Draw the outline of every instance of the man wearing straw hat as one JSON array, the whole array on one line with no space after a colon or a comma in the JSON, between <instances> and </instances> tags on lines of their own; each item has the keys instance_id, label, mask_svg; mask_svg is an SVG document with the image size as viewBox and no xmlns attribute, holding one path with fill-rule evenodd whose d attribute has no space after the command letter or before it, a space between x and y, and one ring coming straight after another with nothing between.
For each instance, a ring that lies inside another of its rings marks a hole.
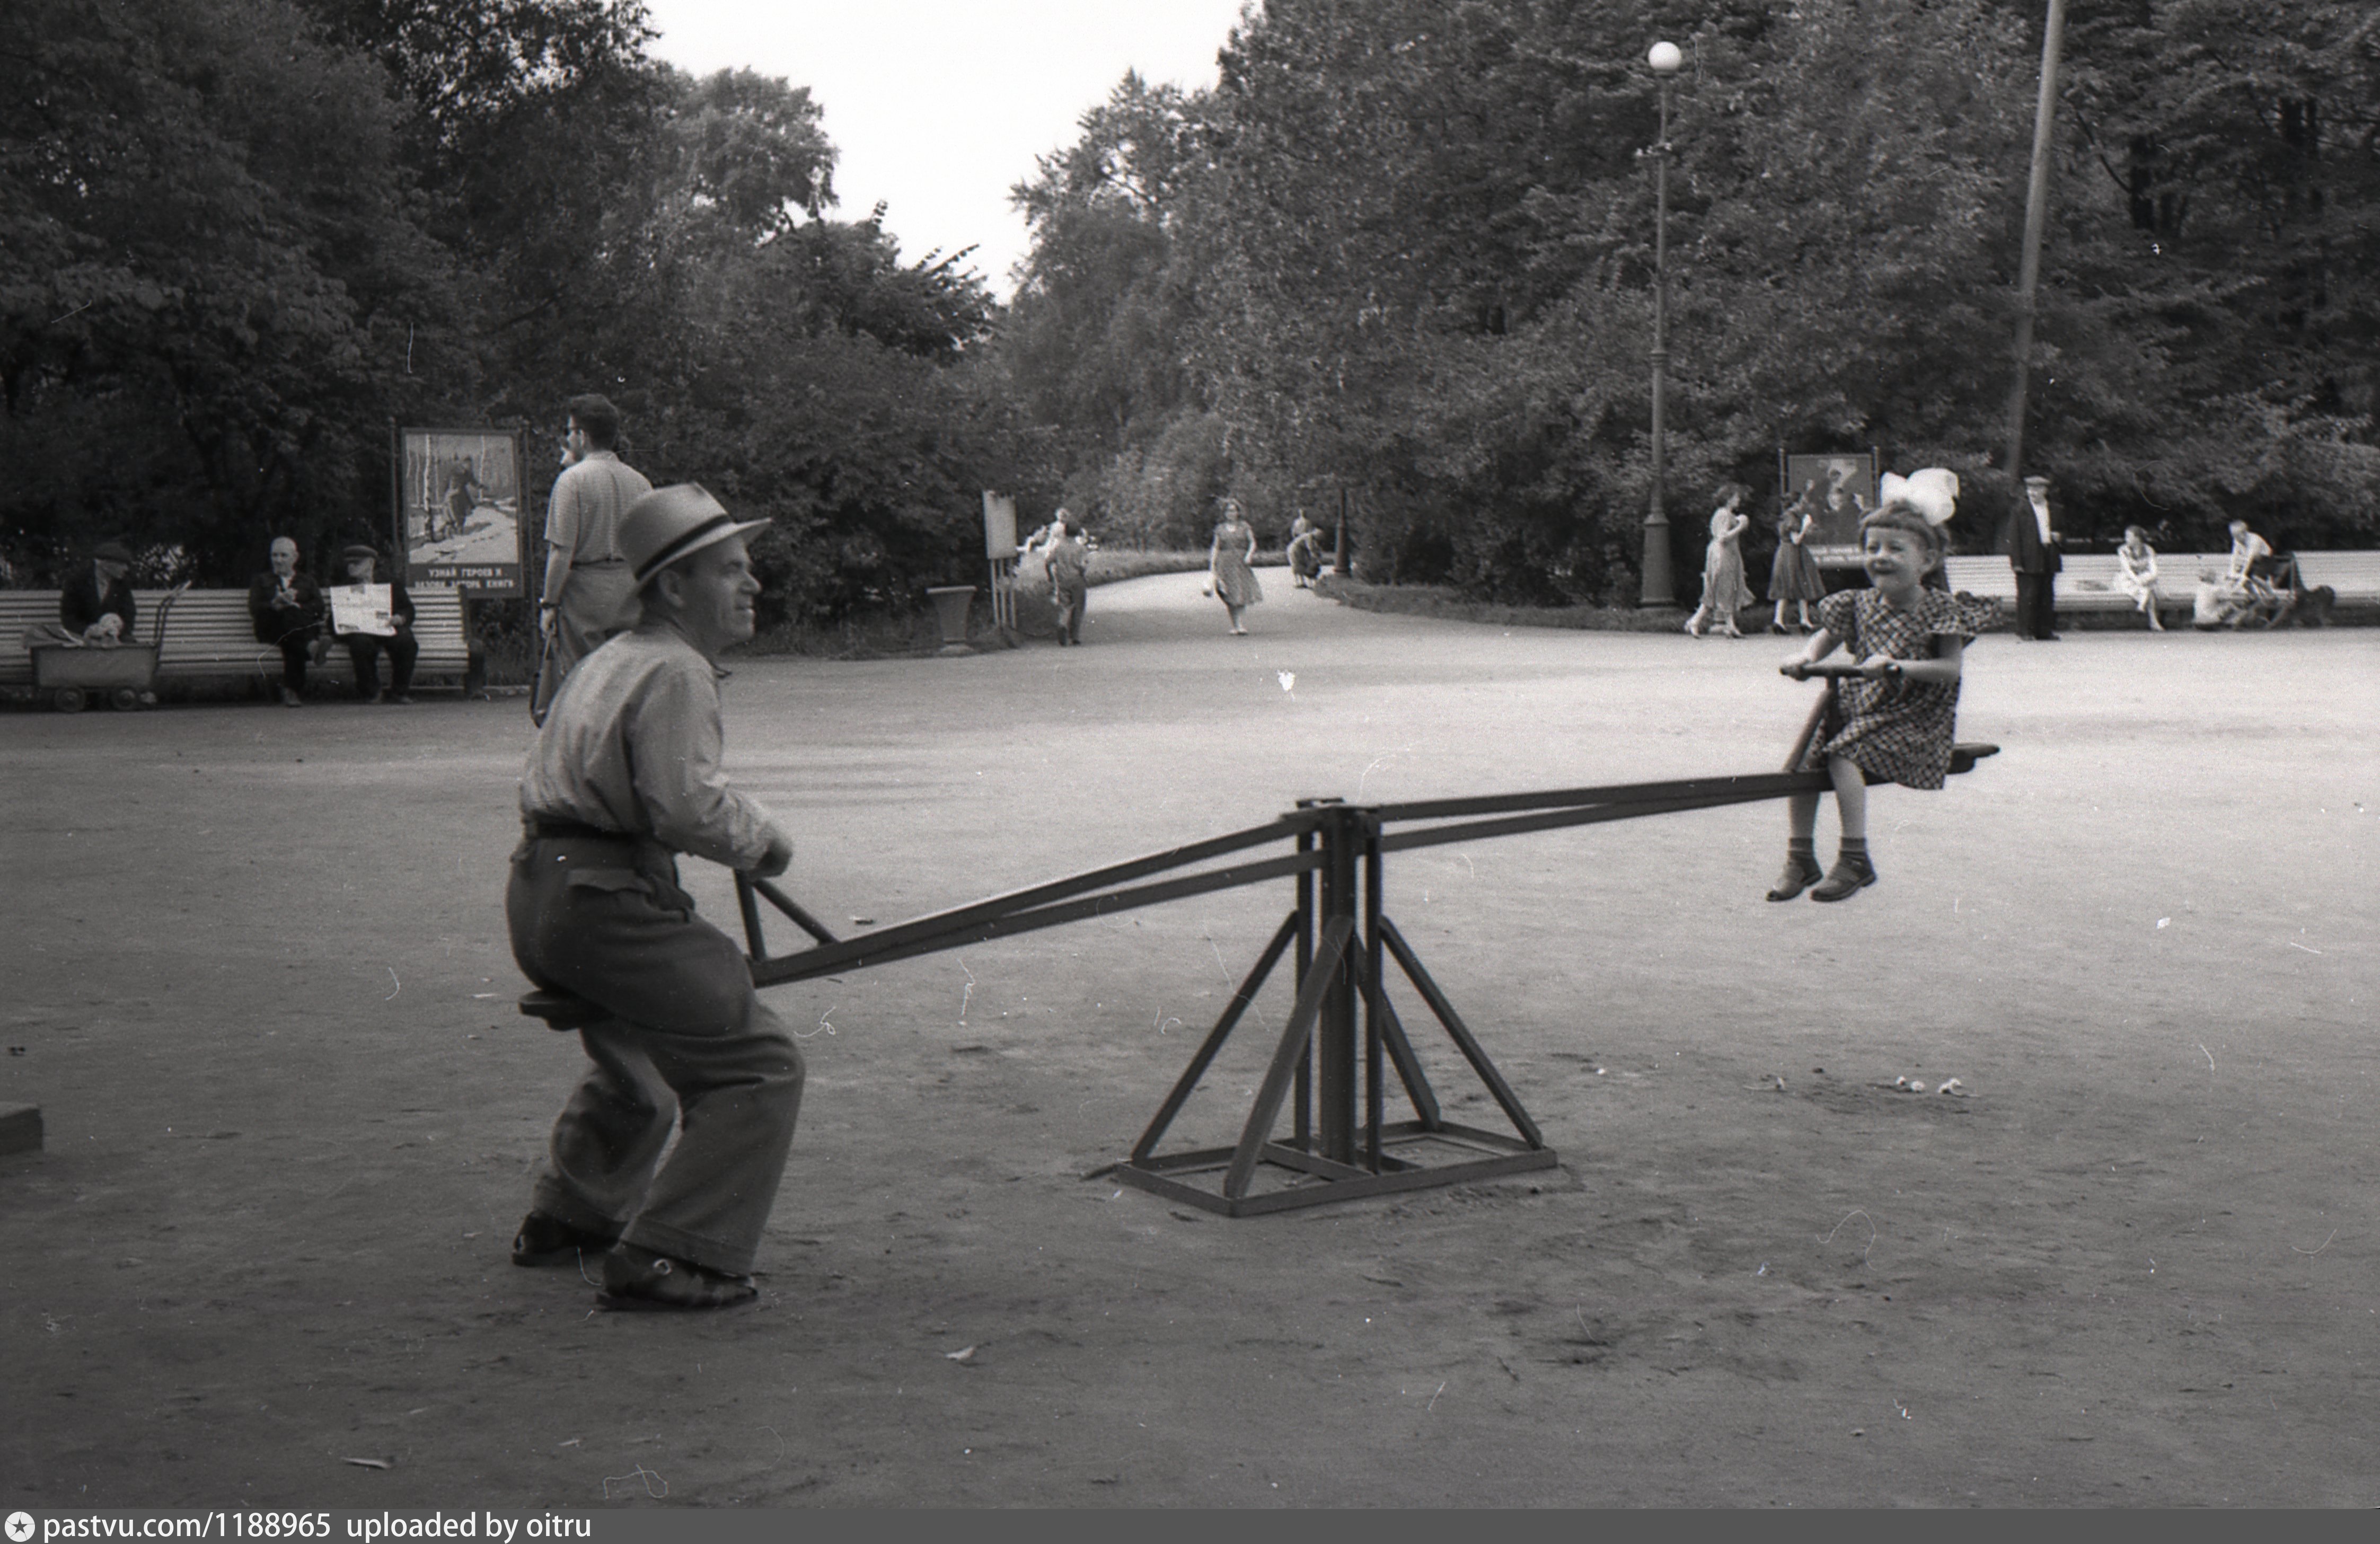
<instances>
[{"instance_id":1,"label":"man wearing straw hat","mask_svg":"<svg viewBox=\"0 0 2380 1544\"><path fill-rule=\"evenodd\" d=\"M519 1266L565 1265L601 1253L604 1307L700 1310L750 1301L757 1294L748 1274L789 1151L804 1081L803 1062L783 1022L756 997L745 954L730 938L695 916L693 899L678 886L674 855L685 852L763 877L783 873L792 857L791 839L764 808L730 786L721 768L720 652L752 635L757 593L744 537L765 521L737 522L701 487L686 483L646 493L627 508L618 542L633 577L641 619L581 660L561 686L529 752L519 787L525 837L513 857L505 906L515 957L532 981L587 1000L610 1016L579 1031L590 1064L557 1120L512 1258ZM679 1138L662 1163L674 1123Z\"/></svg>"}]
</instances>

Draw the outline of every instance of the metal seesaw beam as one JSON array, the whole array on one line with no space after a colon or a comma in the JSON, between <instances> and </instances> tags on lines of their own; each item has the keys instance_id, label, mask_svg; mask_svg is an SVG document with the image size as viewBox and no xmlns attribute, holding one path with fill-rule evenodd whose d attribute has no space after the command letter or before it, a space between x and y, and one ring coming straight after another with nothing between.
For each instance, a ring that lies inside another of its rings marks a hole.
<instances>
[{"instance_id":1,"label":"metal seesaw beam","mask_svg":"<svg viewBox=\"0 0 2380 1544\"><path fill-rule=\"evenodd\" d=\"M755 986L769 986L905 959L1196 895L1294 877L1298 899L1126 1159L1107 1172L1134 1185L1228 1215L1247 1215L1551 1167L1557 1161L1536 1125L1382 906L1384 854L1427 846L1755 802L1831 789L1827 773L1791 772L1359 806L1314 799L1266 824L999 894L850 940L838 938L771 881L736 876ZM1297 1001L1235 1145L1161 1156L1154 1150L1273 969L1294 944L1298 968ZM1385 959L1393 958L1513 1128L1510 1136L1446 1122L1387 991ZM766 954L758 901L765 899L816 941L816 946L778 957ZM1294 852L1145 883L1133 882L1164 871L1207 864L1282 837L1294 840ZM522 1010L574 1028L573 1010L601 1011L555 993L531 992ZM1384 1114L1385 1080L1391 1067L1418 1118L1390 1124ZM1949 772L1963 774L1998 746L1955 746ZM1259 1192L1255 1176L1267 1165L1297 1176L1288 1187ZM1411 1155L1430 1145L1463 1154L1451 1163L1426 1164ZM1294 1137L1271 1140L1284 1103L1294 1100ZM1391 821L1436 822L1390 834ZM1220 1176L1220 1191L1194 1182L1202 1174Z\"/></svg>"}]
</instances>

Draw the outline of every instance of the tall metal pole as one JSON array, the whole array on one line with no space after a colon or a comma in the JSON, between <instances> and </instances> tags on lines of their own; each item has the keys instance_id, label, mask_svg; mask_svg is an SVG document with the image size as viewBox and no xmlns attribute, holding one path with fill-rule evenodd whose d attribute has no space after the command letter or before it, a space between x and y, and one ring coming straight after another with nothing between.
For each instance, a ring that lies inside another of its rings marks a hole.
<instances>
[{"instance_id":1,"label":"tall metal pole","mask_svg":"<svg viewBox=\"0 0 2380 1544\"><path fill-rule=\"evenodd\" d=\"M1659 79L1659 139L1655 148L1657 162L1656 298L1651 368L1651 485L1641 565L1643 580L1640 606L1670 608L1675 602L1669 530L1665 509L1666 447L1665 430L1667 272L1666 259L1667 179L1670 80L1682 58L1673 43L1657 43L1647 58Z\"/></svg>"},{"instance_id":2,"label":"tall metal pole","mask_svg":"<svg viewBox=\"0 0 2380 1544\"><path fill-rule=\"evenodd\" d=\"M2065 0L2048 0L2045 29L2024 234L2020 270L2013 380L2008 412L2006 468L2012 488L2021 489L2030 357L2033 341L2041 244L2046 223L2058 75L2060 62Z\"/></svg>"}]
</instances>

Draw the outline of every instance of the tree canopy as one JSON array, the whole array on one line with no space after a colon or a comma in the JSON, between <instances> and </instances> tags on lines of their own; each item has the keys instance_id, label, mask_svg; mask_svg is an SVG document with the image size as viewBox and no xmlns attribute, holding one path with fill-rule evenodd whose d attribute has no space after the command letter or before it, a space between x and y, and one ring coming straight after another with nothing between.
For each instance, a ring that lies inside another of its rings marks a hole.
<instances>
[{"instance_id":1,"label":"tree canopy","mask_svg":"<svg viewBox=\"0 0 2380 1544\"><path fill-rule=\"evenodd\" d=\"M556 431L568 396L600 389L626 411L633 459L657 480L698 480L781 525L762 544L771 614L825 617L856 605L912 605L917 586L972 569L981 487L1033 488L1039 465L984 352L998 310L964 252L905 259L877 210L857 222L837 217L825 114L806 88L743 70L694 79L646 55L651 34L637 0L25 0L0 56L0 449L14 475L0 492L0 555L19 582L40 582L104 538L179 552L193 577L225 584L260 566L270 537L288 533L318 557L341 541L386 539L393 426L517 425Z\"/></svg>"},{"instance_id":2,"label":"tree canopy","mask_svg":"<svg viewBox=\"0 0 2380 1544\"><path fill-rule=\"evenodd\" d=\"M1778 452L1880 448L1890 466L1949 465L1968 487L1959 541L1986 546L2010 489L2001 443L2042 16L2032 0L1269 0L1248 6L1206 91L1125 79L1012 191L1033 248L1006 308L959 253L902 254L879 211L841 213L826 110L804 86L741 70L694 79L655 59L639 0L19 0L0 65L0 551L13 582L41 582L99 539L178 550L200 579L236 581L283 532L313 552L385 532L394 425L558 425L569 395L601 389L627 412L631 458L657 480L697 479L775 520L769 606L806 618L912 601L919 586L972 570L979 489L1065 502L1120 539L1203 542L1214 496L1235 492L1262 527L1347 510L1366 571L1524 601L1633 598L1648 482L1656 143L1662 95L1642 58L1656 35L1686 51L1670 92L1669 476L1679 565L1695 566L1699 500L1728 480L1772 493ZM2380 23L2366 0L2071 0L2026 427L2027 466L2057 478L2070 529L2197 546L2242 516L2285 545L2368 544L2380 523Z\"/></svg>"},{"instance_id":3,"label":"tree canopy","mask_svg":"<svg viewBox=\"0 0 2380 1544\"><path fill-rule=\"evenodd\" d=\"M1070 492L1099 517L1202 532L1205 497L1228 487L1274 524L1349 500L1370 570L1520 601L1632 597L1648 482L1657 83L1641 60L1657 35L1678 41L1689 61L1672 87L1669 468L1673 511L1735 480L1774 492L1778 452L1881 448L1889 466L1949 465L1967 485L1960 540L1987 546L2012 489L2000 456L2040 39L2038 0L1698 0L1644 8L1614 0L1273 0L1243 15L1213 91L1184 96L1126 79L1015 195L1036 240L1003 346L1022 401L1051 432ZM2235 0L2074 0L2070 14L2027 428L2027 469L2051 472L2078 535L2147 524L2167 541L2206 542L2235 515L2305 546L2368 542L2380 519L2372 336L2380 321L2380 29L2368 6L2316 0L2274 11ZM1700 520L1673 519L1685 572L1699 565Z\"/></svg>"}]
</instances>

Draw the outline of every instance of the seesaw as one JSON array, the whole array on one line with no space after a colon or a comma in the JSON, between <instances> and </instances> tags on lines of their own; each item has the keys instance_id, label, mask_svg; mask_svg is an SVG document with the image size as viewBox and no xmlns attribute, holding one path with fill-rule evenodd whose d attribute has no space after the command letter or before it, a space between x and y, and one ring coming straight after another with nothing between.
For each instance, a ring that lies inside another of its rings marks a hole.
<instances>
[{"instance_id":1,"label":"seesaw","mask_svg":"<svg viewBox=\"0 0 2380 1544\"><path fill-rule=\"evenodd\" d=\"M1558 1156L1384 906L1385 857L1393 852L1831 791L1828 773L1791 772L1363 806L1310 798L1267 823L982 899L850 939L839 939L774 883L738 873L736 885L754 985L764 988L868 967L1183 898L1292 879L1295 900L1128 1155L1106 1172L1122 1183L1215 1212L1237 1217L1552 1168ZM1295 1001L1234 1145L1160 1154L1159 1144L1284 954L1293 962ZM1387 991L1391 959L1502 1113L1510 1132L1485 1130L1448 1119ZM539 990L521 998L520 1011L567 1030L602 1020L603 1010L575 997ZM809 946L787 954L768 954L759 903L765 901L810 937ZM1962 774L1999 748L1966 743L1954 748L1949 771ZM1391 1068L1412 1118L1389 1120L1388 1074ZM1807 666L1813 677L1858 675L1856 665ZM1255 849L1284 841L1288 852L1259 857ZM1815 712L1794 760L1820 720ZM1290 1130L1276 1136L1286 1104Z\"/></svg>"}]
</instances>

